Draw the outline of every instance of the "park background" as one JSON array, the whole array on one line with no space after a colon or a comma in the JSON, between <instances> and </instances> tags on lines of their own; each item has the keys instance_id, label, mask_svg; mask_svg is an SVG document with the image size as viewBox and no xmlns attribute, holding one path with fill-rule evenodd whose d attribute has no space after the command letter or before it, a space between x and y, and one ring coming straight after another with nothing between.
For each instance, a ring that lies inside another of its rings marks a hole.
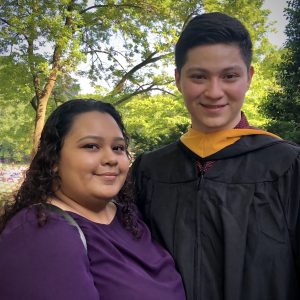
<instances>
[{"instance_id":1,"label":"park background","mask_svg":"<svg viewBox=\"0 0 300 300\"><path fill-rule=\"evenodd\" d=\"M252 85L246 96L244 111L252 125L271 131L288 140L300 143L300 130L299 126L300 108L300 0L176 0L109 0L103 1L47 0L0 0L0 201L8 199L21 182L31 158L38 144L38 140L45 120L52 110L67 100L75 98L89 98L100 99L114 104L122 114L131 139L131 151L134 155L160 147L173 141L185 132L189 125L189 118L180 95L175 86L173 76L174 69L173 52L175 43L186 21L197 13L219 11L239 18L247 27L254 42L254 60L255 73Z\"/></svg>"}]
</instances>

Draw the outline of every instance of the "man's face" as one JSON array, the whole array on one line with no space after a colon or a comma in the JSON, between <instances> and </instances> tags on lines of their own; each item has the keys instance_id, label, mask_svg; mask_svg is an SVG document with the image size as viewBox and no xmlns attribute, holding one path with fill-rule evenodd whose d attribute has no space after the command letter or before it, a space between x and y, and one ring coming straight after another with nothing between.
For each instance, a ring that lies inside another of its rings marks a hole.
<instances>
[{"instance_id":1,"label":"man's face","mask_svg":"<svg viewBox=\"0 0 300 300\"><path fill-rule=\"evenodd\" d=\"M239 47L232 44L216 44L212 45L203 45L192 48L188 51L186 61L180 72L175 71L176 86L182 94L187 108L191 116L192 127L197 130L208 133L233 128L237 125L241 117L241 108L243 104L245 95L250 85L253 73L252 66L248 70L246 65L241 56Z\"/></svg>"}]
</instances>

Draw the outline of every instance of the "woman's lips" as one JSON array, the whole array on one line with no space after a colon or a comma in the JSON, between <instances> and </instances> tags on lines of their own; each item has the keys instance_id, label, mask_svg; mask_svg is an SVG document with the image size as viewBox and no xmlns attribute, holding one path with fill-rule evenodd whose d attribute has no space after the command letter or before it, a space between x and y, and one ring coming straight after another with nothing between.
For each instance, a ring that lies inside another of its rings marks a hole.
<instances>
[{"instance_id":1,"label":"woman's lips","mask_svg":"<svg viewBox=\"0 0 300 300\"><path fill-rule=\"evenodd\" d=\"M104 172L106 173L93 174L99 177L103 178L107 180L114 180L118 175L118 173L112 172Z\"/></svg>"}]
</instances>

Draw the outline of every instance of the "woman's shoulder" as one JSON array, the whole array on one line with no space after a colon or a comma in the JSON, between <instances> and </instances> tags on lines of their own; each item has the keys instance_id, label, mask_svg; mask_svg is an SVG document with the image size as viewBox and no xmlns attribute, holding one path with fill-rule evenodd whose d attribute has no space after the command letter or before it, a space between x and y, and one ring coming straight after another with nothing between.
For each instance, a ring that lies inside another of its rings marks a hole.
<instances>
[{"instance_id":1,"label":"woman's shoulder","mask_svg":"<svg viewBox=\"0 0 300 300\"><path fill-rule=\"evenodd\" d=\"M38 226L37 219L35 211L35 209L33 206L29 207L24 208L15 214L7 223L0 237L3 239L3 238L15 233L16 232L24 230L27 227L34 226L34 225Z\"/></svg>"},{"instance_id":2,"label":"woman's shoulder","mask_svg":"<svg viewBox=\"0 0 300 300\"><path fill-rule=\"evenodd\" d=\"M9 295L10 299L20 299L21 294L27 299L85 299L85 293L94 294L91 297L87 296L87 299L97 299L98 295L93 284L93 280L89 270L89 264L88 257L78 234L76 227L72 226L61 216L50 212L48 215L47 222L42 226L39 225L36 215L36 211L34 207L30 207L22 210L13 217L8 223L5 229L0 236L0 291L5 295ZM10 287L17 283L13 292ZM91 289L88 291L83 291L87 286ZM69 286L73 288L66 288Z\"/></svg>"},{"instance_id":3,"label":"woman's shoulder","mask_svg":"<svg viewBox=\"0 0 300 300\"><path fill-rule=\"evenodd\" d=\"M82 243L78 235L78 231L76 227L70 225L64 217L54 212L47 211L47 219L44 225L40 225L38 221L36 208L32 206L23 209L16 214L7 224L0 236L0 243L8 243L10 244L23 242L26 245L30 246L30 243L34 243L36 247L44 247L55 244L64 248L69 248L76 245L81 245Z\"/></svg>"}]
</instances>

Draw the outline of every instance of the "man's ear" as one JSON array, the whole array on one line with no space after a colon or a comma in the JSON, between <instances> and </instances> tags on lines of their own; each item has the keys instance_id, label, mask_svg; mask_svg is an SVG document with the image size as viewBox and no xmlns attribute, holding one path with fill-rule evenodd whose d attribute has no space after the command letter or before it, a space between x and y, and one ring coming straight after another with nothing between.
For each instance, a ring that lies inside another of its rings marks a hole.
<instances>
[{"instance_id":1,"label":"man's ear","mask_svg":"<svg viewBox=\"0 0 300 300\"><path fill-rule=\"evenodd\" d=\"M252 65L249 67L248 74L248 87L249 89L252 79L252 78L254 74L254 68Z\"/></svg>"},{"instance_id":2,"label":"man's ear","mask_svg":"<svg viewBox=\"0 0 300 300\"><path fill-rule=\"evenodd\" d=\"M180 71L177 69L175 69L175 82L177 87L180 92L181 92L180 77Z\"/></svg>"}]
</instances>

